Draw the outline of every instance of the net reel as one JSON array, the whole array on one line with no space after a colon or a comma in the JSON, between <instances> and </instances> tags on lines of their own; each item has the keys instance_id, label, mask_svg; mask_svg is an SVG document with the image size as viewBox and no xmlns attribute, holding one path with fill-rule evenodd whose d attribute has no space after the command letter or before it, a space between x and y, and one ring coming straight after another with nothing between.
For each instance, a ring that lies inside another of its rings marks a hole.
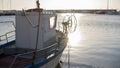
<instances>
[{"instance_id":1,"label":"net reel","mask_svg":"<svg viewBox=\"0 0 120 68\"><path fill-rule=\"evenodd\" d=\"M59 30L60 28L62 32L65 33L70 33L75 32L77 25L77 20L75 16L76 15L67 15L62 19L64 20L60 23L59 24Z\"/></svg>"}]
</instances>

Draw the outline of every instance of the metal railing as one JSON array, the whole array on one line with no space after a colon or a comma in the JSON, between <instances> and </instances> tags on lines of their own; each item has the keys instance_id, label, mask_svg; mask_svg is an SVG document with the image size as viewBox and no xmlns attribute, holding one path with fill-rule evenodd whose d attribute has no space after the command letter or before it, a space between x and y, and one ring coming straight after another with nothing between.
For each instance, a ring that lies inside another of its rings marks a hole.
<instances>
[{"instance_id":1,"label":"metal railing","mask_svg":"<svg viewBox=\"0 0 120 68\"><path fill-rule=\"evenodd\" d=\"M4 22L0 22L1 23L11 23L14 27L15 29L16 26L14 22L15 21L2 21Z\"/></svg>"},{"instance_id":2,"label":"metal railing","mask_svg":"<svg viewBox=\"0 0 120 68\"><path fill-rule=\"evenodd\" d=\"M54 54L58 47L58 43L55 43L45 48L38 50L37 49L36 59L39 58L48 58L50 56L48 55ZM11 64L9 67L10 68L12 68L16 63L17 58L19 57L26 56L27 55L32 57L30 57L31 61L34 55L34 52L36 51L31 51L29 52L28 52L16 55ZM32 64L32 61L31 62Z\"/></svg>"},{"instance_id":3,"label":"metal railing","mask_svg":"<svg viewBox=\"0 0 120 68\"><path fill-rule=\"evenodd\" d=\"M15 30L11 31L10 31L2 35L0 35L0 44L3 43L1 44L8 43L10 41L15 40ZM14 22L15 21L1 21L0 23L11 23L15 29L16 26Z\"/></svg>"},{"instance_id":4,"label":"metal railing","mask_svg":"<svg viewBox=\"0 0 120 68\"><path fill-rule=\"evenodd\" d=\"M8 32L2 35L0 35L0 43L5 42L7 43L12 40L12 37L14 41L15 39L15 30L12 31Z\"/></svg>"}]
</instances>

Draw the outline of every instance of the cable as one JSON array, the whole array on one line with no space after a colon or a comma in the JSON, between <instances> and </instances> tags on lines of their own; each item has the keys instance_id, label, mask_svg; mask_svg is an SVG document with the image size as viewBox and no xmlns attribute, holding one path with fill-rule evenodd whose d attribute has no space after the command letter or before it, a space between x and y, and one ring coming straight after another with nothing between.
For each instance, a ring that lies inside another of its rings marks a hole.
<instances>
[{"instance_id":1,"label":"cable","mask_svg":"<svg viewBox=\"0 0 120 68\"><path fill-rule=\"evenodd\" d=\"M39 25L33 25L32 22L28 17L24 9L23 8L23 12L25 16L28 21L29 24L34 28L35 28Z\"/></svg>"},{"instance_id":2,"label":"cable","mask_svg":"<svg viewBox=\"0 0 120 68\"><path fill-rule=\"evenodd\" d=\"M4 10L4 1L2 0L2 10Z\"/></svg>"},{"instance_id":3,"label":"cable","mask_svg":"<svg viewBox=\"0 0 120 68\"><path fill-rule=\"evenodd\" d=\"M26 14L27 13L23 10L24 15L28 21L30 25L34 28L38 27L37 28L37 34L36 38L35 49L33 53L32 62L32 64L33 68L35 68L35 64L34 63L36 58L38 46L39 38L39 34L40 28L39 30L40 26L40 17L41 11L38 12L38 25L36 25L34 26L33 24ZM40 10L40 5L39 0L36 1L37 9ZM42 33L42 35L43 35L43 34Z\"/></svg>"},{"instance_id":4,"label":"cable","mask_svg":"<svg viewBox=\"0 0 120 68\"><path fill-rule=\"evenodd\" d=\"M68 46L68 68L70 68L70 51L71 49L69 45Z\"/></svg>"}]
</instances>

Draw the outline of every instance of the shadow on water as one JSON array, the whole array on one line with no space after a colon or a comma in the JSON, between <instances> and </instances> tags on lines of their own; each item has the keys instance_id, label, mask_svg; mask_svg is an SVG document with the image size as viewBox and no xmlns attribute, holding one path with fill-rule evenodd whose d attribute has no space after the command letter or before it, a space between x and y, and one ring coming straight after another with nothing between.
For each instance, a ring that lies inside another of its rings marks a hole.
<instances>
[{"instance_id":1,"label":"shadow on water","mask_svg":"<svg viewBox=\"0 0 120 68\"><path fill-rule=\"evenodd\" d=\"M71 63L70 66L70 68L105 68L103 67L99 67L91 65L83 64ZM63 63L63 68L67 68L68 66L67 67L68 63L66 62Z\"/></svg>"}]
</instances>

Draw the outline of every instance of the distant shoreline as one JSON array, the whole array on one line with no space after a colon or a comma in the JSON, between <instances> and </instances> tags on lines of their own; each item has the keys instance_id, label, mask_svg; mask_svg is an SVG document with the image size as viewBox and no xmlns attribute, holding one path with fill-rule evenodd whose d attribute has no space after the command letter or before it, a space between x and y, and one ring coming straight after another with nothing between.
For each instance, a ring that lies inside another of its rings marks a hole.
<instances>
[{"instance_id":1,"label":"distant shoreline","mask_svg":"<svg viewBox=\"0 0 120 68\"><path fill-rule=\"evenodd\" d=\"M110 10L104 9L97 9L89 10L91 9L86 10L82 10L72 9L68 9L64 10L45 10L46 11L53 11L57 13L84 13L97 14L102 14L115 15L120 15L120 11L118 11L115 9L108 9ZM5 11L0 10L1 11L3 12L0 12L0 16L13 15L15 15L15 12L18 10L3 10ZM22 11L22 10L21 9L21 11ZM44 11L44 10L43 10L43 11Z\"/></svg>"},{"instance_id":2,"label":"distant shoreline","mask_svg":"<svg viewBox=\"0 0 120 68\"><path fill-rule=\"evenodd\" d=\"M9 16L14 15L16 14L14 13L0 13L0 16L6 16L11 15Z\"/></svg>"}]
</instances>

